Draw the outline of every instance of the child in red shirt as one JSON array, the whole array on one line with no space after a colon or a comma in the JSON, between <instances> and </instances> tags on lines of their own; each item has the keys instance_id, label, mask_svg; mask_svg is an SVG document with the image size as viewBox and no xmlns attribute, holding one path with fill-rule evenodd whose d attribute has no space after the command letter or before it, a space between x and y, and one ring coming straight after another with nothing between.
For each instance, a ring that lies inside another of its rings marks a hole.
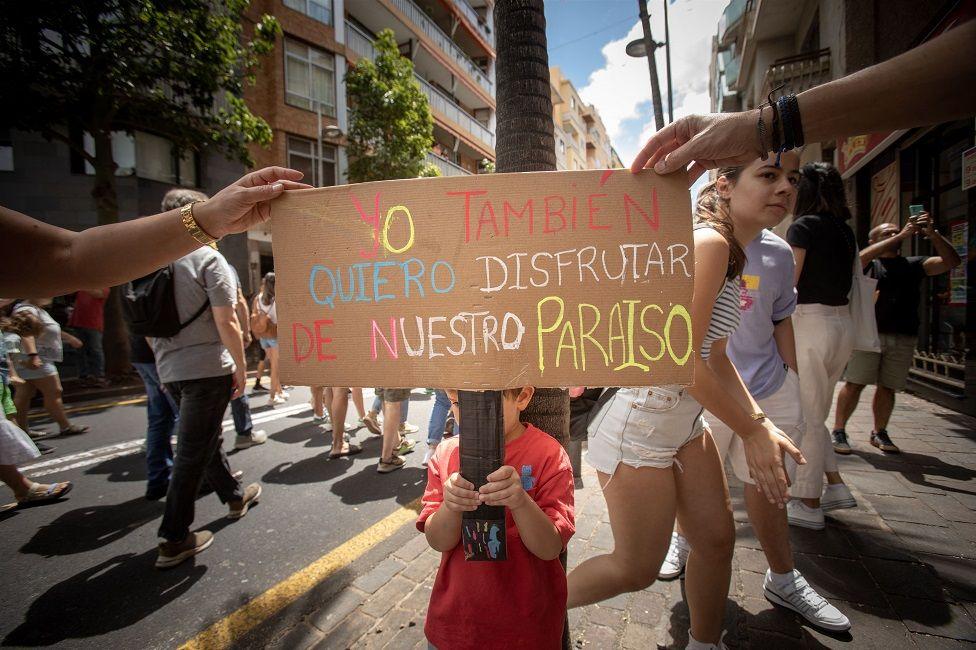
<instances>
[{"instance_id":1,"label":"child in red shirt","mask_svg":"<svg viewBox=\"0 0 976 650\"><path fill-rule=\"evenodd\" d=\"M558 558L574 532L574 486L571 464L565 451L557 441L534 426L521 423L519 417L535 393L533 386L503 391L505 443L505 465L488 476L488 483L477 488L459 475L460 461L457 436L440 444L428 465L428 482L417 526L424 533L431 547L443 553L431 596L425 627L428 642L441 650L506 648L560 648L566 610L567 578ZM462 512L475 510L480 503L506 506L507 560L491 562L466 561L460 544ZM458 423L457 391L447 391Z\"/></svg>"}]
</instances>

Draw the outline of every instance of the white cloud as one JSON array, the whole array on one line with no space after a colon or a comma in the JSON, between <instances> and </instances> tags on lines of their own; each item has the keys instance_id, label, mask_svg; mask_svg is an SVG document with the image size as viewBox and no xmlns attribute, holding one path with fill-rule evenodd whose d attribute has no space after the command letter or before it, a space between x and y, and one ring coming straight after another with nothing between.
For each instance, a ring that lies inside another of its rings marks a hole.
<instances>
[{"instance_id":1,"label":"white cloud","mask_svg":"<svg viewBox=\"0 0 976 650\"><path fill-rule=\"evenodd\" d=\"M596 106L606 126L612 142L625 164L629 164L646 139L655 131L647 59L629 57L624 50L626 43L642 36L640 21L635 16L635 24L624 38L608 42L601 50L605 64L591 75L580 91L581 98ZM680 0L669 7L673 92L676 118L686 114L708 112L709 107L708 86L709 80L708 71L711 52L711 39L717 29L717 22L728 0ZM650 3L652 35L656 41L664 41L664 22L660 1ZM659 48L656 55L658 72L666 120L667 116L667 92L664 48Z\"/></svg>"}]
</instances>

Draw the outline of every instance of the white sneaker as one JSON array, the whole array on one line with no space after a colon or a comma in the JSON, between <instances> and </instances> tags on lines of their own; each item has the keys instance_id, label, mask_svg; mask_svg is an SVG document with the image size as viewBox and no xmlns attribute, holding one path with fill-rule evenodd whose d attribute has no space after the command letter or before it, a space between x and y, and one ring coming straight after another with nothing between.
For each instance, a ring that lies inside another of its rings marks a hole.
<instances>
[{"instance_id":1,"label":"white sneaker","mask_svg":"<svg viewBox=\"0 0 976 650\"><path fill-rule=\"evenodd\" d=\"M789 525L797 526L815 530L823 530L825 526L824 516L822 508L810 508L797 499L793 499L787 503L787 516Z\"/></svg>"},{"instance_id":2,"label":"white sneaker","mask_svg":"<svg viewBox=\"0 0 976 650\"><path fill-rule=\"evenodd\" d=\"M814 626L831 631L845 631L850 629L851 625L849 619L814 590L797 570L793 570L793 581L786 585L777 585L768 569L764 581L764 596L772 603L789 609L797 613Z\"/></svg>"},{"instance_id":3,"label":"white sneaker","mask_svg":"<svg viewBox=\"0 0 976 650\"><path fill-rule=\"evenodd\" d=\"M427 467L429 462L437 447L437 445L435 444L428 443L428 448L426 451L421 464L423 467Z\"/></svg>"},{"instance_id":4,"label":"white sneaker","mask_svg":"<svg viewBox=\"0 0 976 650\"><path fill-rule=\"evenodd\" d=\"M728 646L724 645L724 637L727 632L723 630L719 641L717 644L713 644L701 642L694 638L689 630L689 640L687 645L685 646L686 650L728 650Z\"/></svg>"},{"instance_id":5,"label":"white sneaker","mask_svg":"<svg viewBox=\"0 0 976 650\"><path fill-rule=\"evenodd\" d=\"M313 414L312 420L313 424L320 425L330 425L330 421L327 415L319 416Z\"/></svg>"},{"instance_id":6,"label":"white sneaker","mask_svg":"<svg viewBox=\"0 0 976 650\"><path fill-rule=\"evenodd\" d=\"M676 532L672 532L671 541L666 557L659 570L658 577L663 580L672 580L679 577L684 571L690 550L690 546L685 538Z\"/></svg>"},{"instance_id":7,"label":"white sneaker","mask_svg":"<svg viewBox=\"0 0 976 650\"><path fill-rule=\"evenodd\" d=\"M828 484L825 489L821 498L821 507L824 512L833 510L857 507L857 503L849 488L842 482L837 484Z\"/></svg>"},{"instance_id":8,"label":"white sneaker","mask_svg":"<svg viewBox=\"0 0 976 650\"><path fill-rule=\"evenodd\" d=\"M246 449L253 446L264 444L268 438L267 433L263 430L257 430L251 432L250 436L236 436L234 448L237 449Z\"/></svg>"},{"instance_id":9,"label":"white sneaker","mask_svg":"<svg viewBox=\"0 0 976 650\"><path fill-rule=\"evenodd\" d=\"M405 433L409 434L412 433L416 433L419 431L419 427L408 422L405 422L400 424L399 430L401 433Z\"/></svg>"},{"instance_id":10,"label":"white sneaker","mask_svg":"<svg viewBox=\"0 0 976 650\"><path fill-rule=\"evenodd\" d=\"M270 405L274 406L283 404L287 402L287 397L281 394L279 394L269 401Z\"/></svg>"}]
</instances>

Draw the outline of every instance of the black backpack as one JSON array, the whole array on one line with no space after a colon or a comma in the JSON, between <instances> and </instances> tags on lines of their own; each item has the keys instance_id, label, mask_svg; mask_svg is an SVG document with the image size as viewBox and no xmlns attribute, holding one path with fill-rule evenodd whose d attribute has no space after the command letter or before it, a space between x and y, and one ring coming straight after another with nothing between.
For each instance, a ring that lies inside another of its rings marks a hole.
<instances>
[{"instance_id":1,"label":"black backpack","mask_svg":"<svg viewBox=\"0 0 976 650\"><path fill-rule=\"evenodd\" d=\"M209 304L209 299L205 301L198 311L185 323L180 323L176 300L173 275L174 271L171 265L125 284L122 289L122 299L123 313L131 334L139 336L161 338L173 337L203 314Z\"/></svg>"},{"instance_id":2,"label":"black backpack","mask_svg":"<svg viewBox=\"0 0 976 650\"><path fill-rule=\"evenodd\" d=\"M570 400L570 439L574 441L586 440L588 434L587 429L599 411L617 392L618 388L588 388L579 397Z\"/></svg>"}]
</instances>

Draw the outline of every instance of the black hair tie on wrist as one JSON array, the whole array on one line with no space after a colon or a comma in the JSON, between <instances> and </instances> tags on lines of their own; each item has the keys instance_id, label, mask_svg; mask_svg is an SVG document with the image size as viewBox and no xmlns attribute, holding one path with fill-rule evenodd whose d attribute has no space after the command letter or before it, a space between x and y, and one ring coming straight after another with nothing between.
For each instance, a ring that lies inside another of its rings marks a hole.
<instances>
[{"instance_id":1,"label":"black hair tie on wrist","mask_svg":"<svg viewBox=\"0 0 976 650\"><path fill-rule=\"evenodd\" d=\"M803 146L804 142L801 119L797 100L794 94L781 96L777 101L777 105L783 121L783 135L782 144L783 150L795 149Z\"/></svg>"}]
</instances>

